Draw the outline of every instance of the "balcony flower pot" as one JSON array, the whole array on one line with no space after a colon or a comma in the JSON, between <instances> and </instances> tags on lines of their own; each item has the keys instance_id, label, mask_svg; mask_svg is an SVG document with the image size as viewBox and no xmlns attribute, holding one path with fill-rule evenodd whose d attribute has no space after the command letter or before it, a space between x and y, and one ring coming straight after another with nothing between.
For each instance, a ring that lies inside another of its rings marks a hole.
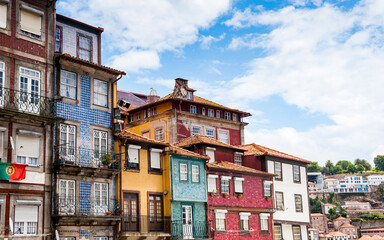
<instances>
[{"instance_id":1,"label":"balcony flower pot","mask_svg":"<svg viewBox=\"0 0 384 240\"><path fill-rule=\"evenodd\" d=\"M243 196L243 194L239 194L238 193L237 198L242 198Z\"/></svg>"},{"instance_id":2,"label":"balcony flower pot","mask_svg":"<svg viewBox=\"0 0 384 240\"><path fill-rule=\"evenodd\" d=\"M115 161L111 158L113 157L109 154L104 154L104 155L100 157L100 158L102 165L100 166L105 166L103 167L107 168Z\"/></svg>"},{"instance_id":3,"label":"balcony flower pot","mask_svg":"<svg viewBox=\"0 0 384 240\"><path fill-rule=\"evenodd\" d=\"M221 195L225 198L226 198L230 195L228 193L224 193Z\"/></svg>"},{"instance_id":4,"label":"balcony flower pot","mask_svg":"<svg viewBox=\"0 0 384 240\"><path fill-rule=\"evenodd\" d=\"M106 212L106 215L110 216L112 214L109 210L109 212Z\"/></svg>"},{"instance_id":5,"label":"balcony flower pot","mask_svg":"<svg viewBox=\"0 0 384 240\"><path fill-rule=\"evenodd\" d=\"M82 216L87 216L87 214L86 213L82 213Z\"/></svg>"}]
</instances>

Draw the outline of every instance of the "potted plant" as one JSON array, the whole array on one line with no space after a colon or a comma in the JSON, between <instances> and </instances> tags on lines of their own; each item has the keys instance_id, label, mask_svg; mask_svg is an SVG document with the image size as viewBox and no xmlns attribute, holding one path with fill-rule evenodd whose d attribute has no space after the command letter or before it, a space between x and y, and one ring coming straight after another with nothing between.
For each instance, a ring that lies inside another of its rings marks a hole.
<instances>
[{"instance_id":1,"label":"potted plant","mask_svg":"<svg viewBox=\"0 0 384 240\"><path fill-rule=\"evenodd\" d=\"M109 211L105 213L109 216L111 215L111 212Z\"/></svg>"},{"instance_id":2,"label":"potted plant","mask_svg":"<svg viewBox=\"0 0 384 240\"><path fill-rule=\"evenodd\" d=\"M113 162L113 160L110 154L104 154L104 155L100 157L100 159L103 167L104 166L110 167L110 166Z\"/></svg>"},{"instance_id":3,"label":"potted plant","mask_svg":"<svg viewBox=\"0 0 384 240\"><path fill-rule=\"evenodd\" d=\"M237 194L237 198L242 198L243 196L243 194Z\"/></svg>"},{"instance_id":4,"label":"potted plant","mask_svg":"<svg viewBox=\"0 0 384 240\"><path fill-rule=\"evenodd\" d=\"M87 214L86 213L82 213L82 216L87 216Z\"/></svg>"},{"instance_id":5,"label":"potted plant","mask_svg":"<svg viewBox=\"0 0 384 240\"><path fill-rule=\"evenodd\" d=\"M226 198L230 195L228 193L224 193L222 194L224 198Z\"/></svg>"},{"instance_id":6,"label":"potted plant","mask_svg":"<svg viewBox=\"0 0 384 240\"><path fill-rule=\"evenodd\" d=\"M214 191L210 192L210 194L212 197L216 196L217 190L212 190Z\"/></svg>"}]
</instances>

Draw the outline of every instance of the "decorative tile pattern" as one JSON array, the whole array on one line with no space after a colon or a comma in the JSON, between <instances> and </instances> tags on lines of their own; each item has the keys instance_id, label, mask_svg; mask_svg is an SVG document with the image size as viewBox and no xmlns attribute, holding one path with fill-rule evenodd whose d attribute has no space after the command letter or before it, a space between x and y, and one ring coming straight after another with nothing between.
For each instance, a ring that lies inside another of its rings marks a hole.
<instances>
[{"instance_id":1,"label":"decorative tile pattern","mask_svg":"<svg viewBox=\"0 0 384 240\"><path fill-rule=\"evenodd\" d=\"M90 203L91 197L90 199L91 193L91 183L89 182L85 182L81 181L80 184L80 212L81 214L86 213L84 214L90 215L91 205L91 201Z\"/></svg>"}]
</instances>

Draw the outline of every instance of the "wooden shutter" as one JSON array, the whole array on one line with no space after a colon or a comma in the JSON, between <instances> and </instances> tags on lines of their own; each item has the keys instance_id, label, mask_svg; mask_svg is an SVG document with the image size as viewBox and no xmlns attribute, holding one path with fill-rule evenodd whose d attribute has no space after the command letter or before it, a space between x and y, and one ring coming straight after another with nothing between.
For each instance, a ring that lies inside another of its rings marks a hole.
<instances>
[{"instance_id":1,"label":"wooden shutter","mask_svg":"<svg viewBox=\"0 0 384 240\"><path fill-rule=\"evenodd\" d=\"M41 34L41 30L42 16L39 14L22 8L21 11L21 19L20 24L21 30L38 35L39 37Z\"/></svg>"},{"instance_id":2,"label":"wooden shutter","mask_svg":"<svg viewBox=\"0 0 384 240\"><path fill-rule=\"evenodd\" d=\"M151 166L149 167L156 169L160 169L161 167L161 154L162 150L160 149L155 149L151 148L150 151L150 160Z\"/></svg>"}]
</instances>

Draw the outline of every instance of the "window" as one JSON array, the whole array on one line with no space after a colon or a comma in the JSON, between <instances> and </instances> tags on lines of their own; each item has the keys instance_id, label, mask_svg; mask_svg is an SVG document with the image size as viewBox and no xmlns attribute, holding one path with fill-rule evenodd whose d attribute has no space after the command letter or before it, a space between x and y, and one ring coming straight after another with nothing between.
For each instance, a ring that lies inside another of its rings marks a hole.
<instances>
[{"instance_id":1,"label":"window","mask_svg":"<svg viewBox=\"0 0 384 240\"><path fill-rule=\"evenodd\" d=\"M5 79L4 81L5 75L5 63L0 61L0 107L4 106L4 91L3 89L5 85Z\"/></svg>"},{"instance_id":2,"label":"window","mask_svg":"<svg viewBox=\"0 0 384 240\"><path fill-rule=\"evenodd\" d=\"M249 217L251 214L247 212L241 212L239 213L240 221L240 230L247 231L249 230Z\"/></svg>"},{"instance_id":3,"label":"window","mask_svg":"<svg viewBox=\"0 0 384 240\"><path fill-rule=\"evenodd\" d=\"M20 164L27 164L31 166L38 166L38 161L40 154L40 139L41 133L37 133L31 132L28 134L22 134L19 132L16 137L16 147L17 163ZM21 131L23 130L18 130Z\"/></svg>"},{"instance_id":4,"label":"window","mask_svg":"<svg viewBox=\"0 0 384 240\"><path fill-rule=\"evenodd\" d=\"M76 145L75 141L76 131L76 126L64 124L60 124L60 149L59 147L60 154L60 158L65 160L66 161L75 162L75 157L76 151L75 147Z\"/></svg>"},{"instance_id":5,"label":"window","mask_svg":"<svg viewBox=\"0 0 384 240\"><path fill-rule=\"evenodd\" d=\"M274 239L276 240L280 240L284 239L282 237L282 229L281 225L274 225Z\"/></svg>"},{"instance_id":6,"label":"window","mask_svg":"<svg viewBox=\"0 0 384 240\"><path fill-rule=\"evenodd\" d=\"M202 115L205 116L206 114L206 110L203 106L202 111Z\"/></svg>"},{"instance_id":7,"label":"window","mask_svg":"<svg viewBox=\"0 0 384 240\"><path fill-rule=\"evenodd\" d=\"M139 154L141 147L136 145L128 145L128 153L127 157L128 157L127 165L127 169L133 169L138 170L139 168Z\"/></svg>"},{"instance_id":8,"label":"window","mask_svg":"<svg viewBox=\"0 0 384 240\"><path fill-rule=\"evenodd\" d=\"M212 128L206 128L205 131L205 135L209 137L214 139L215 138L214 133L214 129Z\"/></svg>"},{"instance_id":9,"label":"window","mask_svg":"<svg viewBox=\"0 0 384 240\"><path fill-rule=\"evenodd\" d=\"M260 220L260 231L264 232L262 231L268 232L269 230L269 224L268 219L270 215L271 214L265 213L261 213L259 214Z\"/></svg>"},{"instance_id":10,"label":"window","mask_svg":"<svg viewBox=\"0 0 384 240\"><path fill-rule=\"evenodd\" d=\"M295 206L296 212L301 212L303 211L302 204L302 195L296 194L295 195Z\"/></svg>"},{"instance_id":11,"label":"window","mask_svg":"<svg viewBox=\"0 0 384 240\"><path fill-rule=\"evenodd\" d=\"M293 238L293 240L301 240L301 233L300 226L292 226Z\"/></svg>"},{"instance_id":12,"label":"window","mask_svg":"<svg viewBox=\"0 0 384 240\"><path fill-rule=\"evenodd\" d=\"M107 82L95 79L94 80L94 105L96 105L104 107L108 107L108 89Z\"/></svg>"},{"instance_id":13,"label":"window","mask_svg":"<svg viewBox=\"0 0 384 240\"><path fill-rule=\"evenodd\" d=\"M19 98L19 110L34 113L40 113L40 107L39 103L40 97L40 72L22 67L20 67L20 74L19 91L20 89Z\"/></svg>"},{"instance_id":14,"label":"window","mask_svg":"<svg viewBox=\"0 0 384 240\"><path fill-rule=\"evenodd\" d=\"M192 165L192 182L199 182L199 166L197 165Z\"/></svg>"},{"instance_id":15,"label":"window","mask_svg":"<svg viewBox=\"0 0 384 240\"><path fill-rule=\"evenodd\" d=\"M216 118L221 118L220 114L220 110L216 110Z\"/></svg>"},{"instance_id":16,"label":"window","mask_svg":"<svg viewBox=\"0 0 384 240\"><path fill-rule=\"evenodd\" d=\"M14 234L17 235L36 235L37 233L38 211L38 206L26 205L17 205L15 206L14 227Z\"/></svg>"},{"instance_id":17,"label":"window","mask_svg":"<svg viewBox=\"0 0 384 240\"><path fill-rule=\"evenodd\" d=\"M206 147L206 155L210 157L209 163L211 163L215 162L215 150L216 150L215 148L207 147Z\"/></svg>"},{"instance_id":18,"label":"window","mask_svg":"<svg viewBox=\"0 0 384 240\"><path fill-rule=\"evenodd\" d=\"M4 155L3 157L4 151L4 139L5 131L6 129L1 127L0 125L0 162L4 162L3 159Z\"/></svg>"},{"instance_id":19,"label":"window","mask_svg":"<svg viewBox=\"0 0 384 240\"><path fill-rule=\"evenodd\" d=\"M235 153L234 156L234 164L240 165L241 167L242 163L242 154L239 154Z\"/></svg>"},{"instance_id":20,"label":"window","mask_svg":"<svg viewBox=\"0 0 384 240\"><path fill-rule=\"evenodd\" d=\"M233 121L237 121L237 114L233 113L232 118Z\"/></svg>"},{"instance_id":21,"label":"window","mask_svg":"<svg viewBox=\"0 0 384 240\"><path fill-rule=\"evenodd\" d=\"M274 172L277 176L274 178L277 180L282 180L282 163L280 162L276 162L275 160L274 165Z\"/></svg>"},{"instance_id":22,"label":"window","mask_svg":"<svg viewBox=\"0 0 384 240\"><path fill-rule=\"evenodd\" d=\"M230 192L230 188L229 184L230 184L229 180L232 178L228 176L221 176L221 192L222 194L226 193L224 194L229 194Z\"/></svg>"},{"instance_id":23,"label":"window","mask_svg":"<svg viewBox=\"0 0 384 240\"><path fill-rule=\"evenodd\" d=\"M75 188L76 185L74 180L68 180L60 179L59 182L59 206L58 210L60 215L74 215L76 210L76 198L75 200L76 193Z\"/></svg>"},{"instance_id":24,"label":"window","mask_svg":"<svg viewBox=\"0 0 384 240\"><path fill-rule=\"evenodd\" d=\"M109 210L108 207L108 183L101 183L95 182L94 185L94 214L97 215L105 215L105 213Z\"/></svg>"},{"instance_id":25,"label":"window","mask_svg":"<svg viewBox=\"0 0 384 240\"><path fill-rule=\"evenodd\" d=\"M164 135L163 128L156 128L155 131L155 140L159 141L163 141L164 139Z\"/></svg>"},{"instance_id":26,"label":"window","mask_svg":"<svg viewBox=\"0 0 384 240\"><path fill-rule=\"evenodd\" d=\"M276 192L276 209L279 210L284 210L284 204L283 193L281 192Z\"/></svg>"},{"instance_id":27,"label":"window","mask_svg":"<svg viewBox=\"0 0 384 240\"><path fill-rule=\"evenodd\" d=\"M150 138L150 130L145 130L147 131L143 131L141 134L141 136L148 138Z\"/></svg>"},{"instance_id":28,"label":"window","mask_svg":"<svg viewBox=\"0 0 384 240\"><path fill-rule=\"evenodd\" d=\"M229 132L225 130L218 130L218 140L224 143L229 144Z\"/></svg>"},{"instance_id":29,"label":"window","mask_svg":"<svg viewBox=\"0 0 384 240\"><path fill-rule=\"evenodd\" d=\"M95 162L97 166L100 165L100 158L106 154L107 154L107 144L108 134L106 131L94 130L93 133L93 144L94 148L93 151Z\"/></svg>"},{"instance_id":30,"label":"window","mask_svg":"<svg viewBox=\"0 0 384 240\"><path fill-rule=\"evenodd\" d=\"M190 113L192 113L196 114L197 112L196 106L192 105L190 107Z\"/></svg>"},{"instance_id":31,"label":"window","mask_svg":"<svg viewBox=\"0 0 384 240\"><path fill-rule=\"evenodd\" d=\"M157 113L157 109L158 108L154 107L152 108L151 109L151 113L152 111L151 116L158 114Z\"/></svg>"},{"instance_id":32,"label":"window","mask_svg":"<svg viewBox=\"0 0 384 240\"><path fill-rule=\"evenodd\" d=\"M95 236L94 235L93 240L108 240L108 237L104 236Z\"/></svg>"},{"instance_id":33,"label":"window","mask_svg":"<svg viewBox=\"0 0 384 240\"><path fill-rule=\"evenodd\" d=\"M215 210L215 214L216 228L217 231L225 231L226 227L226 222L225 215L227 212L227 210Z\"/></svg>"},{"instance_id":34,"label":"window","mask_svg":"<svg viewBox=\"0 0 384 240\"><path fill-rule=\"evenodd\" d=\"M77 57L84 60L89 61L91 61L92 55L92 38L78 33L77 36Z\"/></svg>"},{"instance_id":35,"label":"window","mask_svg":"<svg viewBox=\"0 0 384 240\"><path fill-rule=\"evenodd\" d=\"M200 132L201 128L196 126L193 126L192 129L192 135L200 134Z\"/></svg>"},{"instance_id":36,"label":"window","mask_svg":"<svg viewBox=\"0 0 384 240\"><path fill-rule=\"evenodd\" d=\"M264 181L263 183L263 187L264 197L270 197L272 196L271 191L271 187L272 181Z\"/></svg>"},{"instance_id":37,"label":"window","mask_svg":"<svg viewBox=\"0 0 384 240\"><path fill-rule=\"evenodd\" d=\"M63 70L61 70L60 75L60 94L63 98L64 97L72 99L77 99L77 76L75 73Z\"/></svg>"},{"instance_id":38,"label":"window","mask_svg":"<svg viewBox=\"0 0 384 240\"><path fill-rule=\"evenodd\" d=\"M23 5L20 11L20 29L21 33L30 37L31 37L39 39L41 38L42 30L42 18L43 12L40 11Z\"/></svg>"},{"instance_id":39,"label":"window","mask_svg":"<svg viewBox=\"0 0 384 240\"><path fill-rule=\"evenodd\" d=\"M55 51L61 53L62 51L62 27L58 26L56 26L56 30L55 43Z\"/></svg>"},{"instance_id":40,"label":"window","mask_svg":"<svg viewBox=\"0 0 384 240\"><path fill-rule=\"evenodd\" d=\"M225 112L225 119L227 120L231 120L231 114L229 112Z\"/></svg>"},{"instance_id":41,"label":"window","mask_svg":"<svg viewBox=\"0 0 384 240\"><path fill-rule=\"evenodd\" d=\"M0 28L6 28L7 24L7 4L2 2L0 2Z\"/></svg>"},{"instance_id":42,"label":"window","mask_svg":"<svg viewBox=\"0 0 384 240\"><path fill-rule=\"evenodd\" d=\"M141 120L141 112L138 112L134 115L136 116L136 120Z\"/></svg>"},{"instance_id":43,"label":"window","mask_svg":"<svg viewBox=\"0 0 384 240\"><path fill-rule=\"evenodd\" d=\"M150 148L150 166L151 170L156 170L160 171L161 167L161 157L162 149L160 149Z\"/></svg>"},{"instance_id":44,"label":"window","mask_svg":"<svg viewBox=\"0 0 384 240\"><path fill-rule=\"evenodd\" d=\"M213 193L217 191L217 186L216 184L218 176L216 175L209 174L207 177L208 177L208 192L213 192Z\"/></svg>"},{"instance_id":45,"label":"window","mask_svg":"<svg viewBox=\"0 0 384 240\"><path fill-rule=\"evenodd\" d=\"M300 183L300 166L296 165L293 165L293 181L296 182Z\"/></svg>"},{"instance_id":46,"label":"window","mask_svg":"<svg viewBox=\"0 0 384 240\"><path fill-rule=\"evenodd\" d=\"M187 164L180 163L180 181L187 181L188 179L188 169Z\"/></svg>"},{"instance_id":47,"label":"window","mask_svg":"<svg viewBox=\"0 0 384 240\"><path fill-rule=\"evenodd\" d=\"M188 96L186 97L190 100L193 100L193 92L189 91L188 92Z\"/></svg>"},{"instance_id":48,"label":"window","mask_svg":"<svg viewBox=\"0 0 384 240\"><path fill-rule=\"evenodd\" d=\"M244 193L243 192L243 184L244 178L236 177L234 177L234 187L235 193L240 194Z\"/></svg>"},{"instance_id":49,"label":"window","mask_svg":"<svg viewBox=\"0 0 384 240\"><path fill-rule=\"evenodd\" d=\"M152 225L155 221L157 223L161 223L163 219L162 217L163 215L163 199L161 195L149 195L149 219ZM162 226L162 224L159 225Z\"/></svg>"},{"instance_id":50,"label":"window","mask_svg":"<svg viewBox=\"0 0 384 240\"><path fill-rule=\"evenodd\" d=\"M212 109L208 109L208 117L214 117L214 110Z\"/></svg>"}]
</instances>

